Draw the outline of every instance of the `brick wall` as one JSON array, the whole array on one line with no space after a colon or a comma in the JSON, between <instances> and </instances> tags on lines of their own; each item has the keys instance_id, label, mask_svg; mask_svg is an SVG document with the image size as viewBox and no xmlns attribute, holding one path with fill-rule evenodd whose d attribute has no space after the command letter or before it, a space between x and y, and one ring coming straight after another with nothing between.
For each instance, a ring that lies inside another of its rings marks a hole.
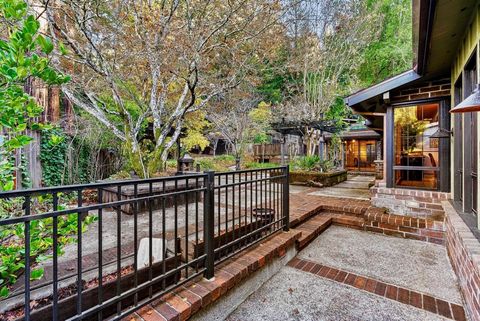
<instances>
[{"instance_id":1,"label":"brick wall","mask_svg":"<svg viewBox=\"0 0 480 321\"><path fill-rule=\"evenodd\" d=\"M445 209L446 215L446 245L448 254L453 268L458 278L460 288L464 298L466 311L472 321L480 321L480 253L480 243L447 200L442 203Z\"/></svg>"},{"instance_id":2,"label":"brick wall","mask_svg":"<svg viewBox=\"0 0 480 321\"><path fill-rule=\"evenodd\" d=\"M392 92L391 101L395 103L400 102L415 100L432 98L450 96L450 91L451 87L450 83L450 79L441 79L423 83L416 86L404 88L400 90Z\"/></svg>"},{"instance_id":3,"label":"brick wall","mask_svg":"<svg viewBox=\"0 0 480 321\"><path fill-rule=\"evenodd\" d=\"M420 218L398 215L387 213L381 209L373 207L368 209L364 215L364 230L379 233L386 235L429 242L432 243L443 245L445 244L445 233L446 229L444 221L435 221L430 219Z\"/></svg>"},{"instance_id":4,"label":"brick wall","mask_svg":"<svg viewBox=\"0 0 480 321\"><path fill-rule=\"evenodd\" d=\"M391 213L395 214L427 219L430 219L434 221L444 221L444 211L441 202L450 198L450 193L416 190L394 188L378 187L374 187L370 189L371 193L371 201L374 206L389 209Z\"/></svg>"}]
</instances>

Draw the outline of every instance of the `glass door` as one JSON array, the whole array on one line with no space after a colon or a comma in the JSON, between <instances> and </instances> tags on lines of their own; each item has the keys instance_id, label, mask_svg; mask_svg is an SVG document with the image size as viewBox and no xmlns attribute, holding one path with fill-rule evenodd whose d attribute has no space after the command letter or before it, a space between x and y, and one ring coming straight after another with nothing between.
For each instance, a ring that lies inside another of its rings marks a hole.
<instances>
[{"instance_id":1,"label":"glass door","mask_svg":"<svg viewBox=\"0 0 480 321\"><path fill-rule=\"evenodd\" d=\"M434 138L429 137L439 129L439 103L431 103L404 107L395 107L394 112L394 185L397 187L405 187L437 190L439 187L439 140Z\"/></svg>"}]
</instances>

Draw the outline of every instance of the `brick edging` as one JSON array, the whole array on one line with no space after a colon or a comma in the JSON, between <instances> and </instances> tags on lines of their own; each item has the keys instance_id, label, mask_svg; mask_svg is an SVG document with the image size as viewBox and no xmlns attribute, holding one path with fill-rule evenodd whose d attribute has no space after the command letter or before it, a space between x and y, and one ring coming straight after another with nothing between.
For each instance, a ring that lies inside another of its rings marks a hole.
<instances>
[{"instance_id":1,"label":"brick edging","mask_svg":"<svg viewBox=\"0 0 480 321\"><path fill-rule=\"evenodd\" d=\"M288 264L288 266L323 277L327 278L331 280L393 300L427 311L452 319L459 321L466 321L465 313L463 307L457 304L433 297L429 295L400 287L367 277L330 267L310 261L297 258L293 258Z\"/></svg>"},{"instance_id":2,"label":"brick edging","mask_svg":"<svg viewBox=\"0 0 480 321\"><path fill-rule=\"evenodd\" d=\"M160 299L155 301L140 309L133 314L122 320L169 321L181 321L189 319L195 313L213 303L246 278L276 258L281 258L285 256L287 250L294 246L301 233L291 229L290 232L283 232L276 234L252 248L242 252L218 266L215 270L215 279L210 281L202 278L189 282L186 284L165 295Z\"/></svg>"}]
</instances>

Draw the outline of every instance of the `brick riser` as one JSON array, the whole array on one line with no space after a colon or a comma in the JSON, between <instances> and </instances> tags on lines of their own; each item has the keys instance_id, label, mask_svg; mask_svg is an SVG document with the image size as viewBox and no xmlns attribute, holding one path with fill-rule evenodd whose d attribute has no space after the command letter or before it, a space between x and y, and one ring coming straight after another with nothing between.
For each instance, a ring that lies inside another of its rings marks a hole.
<instances>
[{"instance_id":1,"label":"brick riser","mask_svg":"<svg viewBox=\"0 0 480 321\"><path fill-rule=\"evenodd\" d=\"M312 241L332 224L332 218L329 216L321 215L317 215L297 227L296 230L301 232L301 237L297 241L297 249L301 250Z\"/></svg>"},{"instance_id":2,"label":"brick riser","mask_svg":"<svg viewBox=\"0 0 480 321\"><path fill-rule=\"evenodd\" d=\"M352 212L345 211L345 208L325 211L323 205L320 208L301 219L297 219L295 223L295 229L302 232L302 236L297 241L297 248L300 250L304 248L332 224L340 226L398 237L423 241L443 245L445 244L445 224L442 222L419 218L414 218L405 216L389 214L385 213L383 209L373 207L369 208L365 208Z\"/></svg>"}]
</instances>

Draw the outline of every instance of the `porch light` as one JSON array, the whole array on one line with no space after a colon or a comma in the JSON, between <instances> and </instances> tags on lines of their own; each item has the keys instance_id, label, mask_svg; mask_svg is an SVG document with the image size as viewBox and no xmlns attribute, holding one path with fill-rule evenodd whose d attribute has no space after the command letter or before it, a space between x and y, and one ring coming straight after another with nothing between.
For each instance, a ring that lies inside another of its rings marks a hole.
<instances>
[{"instance_id":1,"label":"porch light","mask_svg":"<svg viewBox=\"0 0 480 321\"><path fill-rule=\"evenodd\" d=\"M449 111L452 113L460 113L471 112L480 111L480 84L477 84L476 87L471 95L470 95L464 100L452 109Z\"/></svg>"},{"instance_id":2,"label":"porch light","mask_svg":"<svg viewBox=\"0 0 480 321\"><path fill-rule=\"evenodd\" d=\"M443 128L439 128L436 132L431 135L430 134L430 138L437 138L441 139L450 138L450 137L452 134L452 132L448 130Z\"/></svg>"}]
</instances>

